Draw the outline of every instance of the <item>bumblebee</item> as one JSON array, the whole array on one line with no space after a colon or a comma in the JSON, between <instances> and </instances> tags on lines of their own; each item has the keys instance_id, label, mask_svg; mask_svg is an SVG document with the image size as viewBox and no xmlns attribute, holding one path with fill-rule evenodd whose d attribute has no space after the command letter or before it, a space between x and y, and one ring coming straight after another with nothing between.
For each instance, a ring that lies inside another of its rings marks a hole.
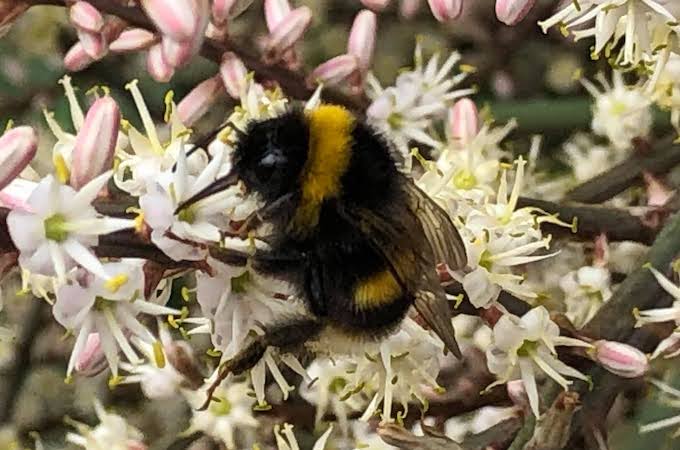
<instances>
[{"instance_id":1,"label":"bumblebee","mask_svg":"<svg viewBox=\"0 0 680 450\"><path fill-rule=\"evenodd\" d=\"M251 123L236 144L231 172L185 202L180 210L241 180L248 192L259 194L264 206L247 220L241 231L252 231L267 223L272 232L265 237L270 249L257 251L251 258L253 270L289 282L305 302L310 315L290 318L266 327L264 336L255 336L240 353L221 367L219 380L229 373L240 373L254 366L270 345L287 351L298 347L328 328L352 337L379 339L396 329L412 305L452 353L461 357L451 322L447 299L436 272L437 263L446 263L453 271L466 265L465 247L448 214L399 170L389 143L381 134L340 106L322 105L311 111L291 110L279 117Z\"/></svg>"}]
</instances>

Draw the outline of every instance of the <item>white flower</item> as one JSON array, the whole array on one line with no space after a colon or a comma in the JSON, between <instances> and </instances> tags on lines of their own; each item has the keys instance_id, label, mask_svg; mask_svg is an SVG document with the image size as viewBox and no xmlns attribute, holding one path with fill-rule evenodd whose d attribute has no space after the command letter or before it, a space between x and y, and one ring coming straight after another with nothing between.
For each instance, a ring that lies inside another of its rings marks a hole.
<instances>
[{"instance_id":1,"label":"white flower","mask_svg":"<svg viewBox=\"0 0 680 450\"><path fill-rule=\"evenodd\" d=\"M241 350L250 332L262 332L262 326L271 323L274 318L292 312L291 308L300 306L275 298L276 294L288 294L290 287L280 282L262 277L246 267L232 267L210 258L208 261L213 270L213 276L200 272L196 274L197 298L204 318L208 320L207 328L198 327L189 333L210 332L214 348L220 351L225 359L231 358Z\"/></svg>"},{"instance_id":2,"label":"white flower","mask_svg":"<svg viewBox=\"0 0 680 450\"><path fill-rule=\"evenodd\" d=\"M473 270L464 274L461 282L473 305L477 307L488 307L496 300L502 289L524 299L536 298L537 294L522 284L524 276L513 272L514 267L542 260L555 255L557 253L541 254L534 254L537 250L549 248L551 236L543 237L540 228L540 223L549 222L564 226L568 225L533 208L516 208L522 186L525 161L521 157L517 162L517 170L512 191L508 193L505 170L502 174L495 203L487 202L474 208L468 213L463 231L472 238L472 242L468 247L468 264Z\"/></svg>"},{"instance_id":3,"label":"white flower","mask_svg":"<svg viewBox=\"0 0 680 450\"><path fill-rule=\"evenodd\" d=\"M51 176L45 177L32 192L27 202L30 211L12 210L7 219L10 235L20 252L19 261L22 267L33 273L51 276L56 275L61 282L65 280L67 272L78 264L100 277L105 279L110 276L104 271L101 263L90 249L98 243L97 236L135 226L132 220L105 217L98 214L92 204L97 195L106 184L111 175L110 171L88 182L78 193L70 187L61 184Z\"/></svg>"},{"instance_id":4,"label":"white flower","mask_svg":"<svg viewBox=\"0 0 680 450\"><path fill-rule=\"evenodd\" d=\"M223 153L219 151L197 177L190 174L184 149L180 147L174 171L157 174L156 180L150 183L145 194L141 196L139 202L145 222L152 228L151 239L162 251L175 260L201 260L207 256L207 247L202 243L219 242L221 238L221 229L228 228L228 217L243 201L236 186L201 200L177 212L178 206L206 187L216 179L222 166ZM238 220L245 217L234 217Z\"/></svg>"},{"instance_id":5,"label":"white flower","mask_svg":"<svg viewBox=\"0 0 680 450\"><path fill-rule=\"evenodd\" d=\"M653 58L655 51L663 45L668 44L670 31L676 26L677 20L665 6L666 1L662 0L581 0L566 3L565 7L547 20L539 23L544 32L559 23L566 29L578 28L573 32L576 40L593 36L595 40L593 55L598 56L607 48L613 48L620 40L624 41L616 61L617 65L636 66L640 63ZM589 23L593 26L581 27Z\"/></svg>"},{"instance_id":6,"label":"white flower","mask_svg":"<svg viewBox=\"0 0 680 450\"><path fill-rule=\"evenodd\" d=\"M354 450L398 450L397 447L392 446L384 442L382 438L375 432L375 428L373 425L354 421L352 429L355 439L354 446Z\"/></svg>"},{"instance_id":7,"label":"white flower","mask_svg":"<svg viewBox=\"0 0 680 450\"><path fill-rule=\"evenodd\" d=\"M166 118L169 125L169 130L158 130L145 103L142 95L137 85L137 80L133 80L126 87L131 93L143 124L145 135L131 125L127 126L127 138L124 144L117 147L116 157L121 161L116 167L114 175L114 181L119 188L135 196L139 196L145 193L148 186L155 182L159 174L171 170L175 164L180 150L185 147L190 131L182 124L172 99L171 91L166 97ZM188 171L193 174L200 172L206 165L207 158L203 152L194 152L187 161ZM167 141L161 141L162 131L169 134ZM127 146L132 152L126 151Z\"/></svg>"},{"instance_id":8,"label":"white flower","mask_svg":"<svg viewBox=\"0 0 680 450\"><path fill-rule=\"evenodd\" d=\"M451 77L450 72L460 59L460 55L454 51L439 67L440 53L435 54L426 64L423 59L421 46L418 42L415 52L415 66L413 70L401 73L396 80L395 86L383 88L374 76L369 73L367 94L373 101L367 111L368 121L387 135L404 158L407 171L410 171L410 141L437 148L440 144L427 133L434 120L443 116L448 105L456 99L473 93L474 89L454 90L455 87L467 77L467 73L461 73Z\"/></svg>"},{"instance_id":9,"label":"white flower","mask_svg":"<svg viewBox=\"0 0 680 450\"><path fill-rule=\"evenodd\" d=\"M282 431L280 425L275 425L274 432L276 438L277 448L279 450L300 450L299 444L293 433L293 426L287 423L284 423ZM325 450L327 442L331 434L333 427L329 426L327 430L323 434L315 443L311 450Z\"/></svg>"},{"instance_id":10,"label":"white flower","mask_svg":"<svg viewBox=\"0 0 680 450\"><path fill-rule=\"evenodd\" d=\"M71 375L79 355L84 350L89 335L94 332L99 333L103 350L113 374L113 381L118 383L119 348L131 364L138 364L142 361L132 347L131 343L140 347L139 340L151 346L158 345L157 340L147 328L136 318L140 314L163 315L178 315L180 311L164 306L170 296L170 284L166 285L159 295L149 301L140 297L144 287L142 268L138 263L106 263L103 268L104 272L111 275L105 279L87 274L78 274L77 281L60 287L57 291L57 299L52 311L56 320L67 329L77 333L76 340L67 368L67 376Z\"/></svg>"},{"instance_id":11,"label":"white flower","mask_svg":"<svg viewBox=\"0 0 680 450\"><path fill-rule=\"evenodd\" d=\"M578 133L568 140L563 146L564 153L562 159L572 172L573 180L569 183L568 188L589 180L600 174L618 162L624 153L614 151L608 146L599 145L593 141L592 137L586 134Z\"/></svg>"},{"instance_id":12,"label":"white flower","mask_svg":"<svg viewBox=\"0 0 680 450\"><path fill-rule=\"evenodd\" d=\"M555 346L568 346L591 347L586 343L576 339L560 336L558 327L550 318L548 310L541 306L532 309L520 318L507 314L501 317L493 328L494 343L486 352L489 370L498 376L498 380L489 387L515 379L522 378L532 411L538 418L539 414L539 402L535 370L542 371L558 383L566 390L571 383L564 376L589 381L585 375L560 361L556 355Z\"/></svg>"},{"instance_id":13,"label":"white flower","mask_svg":"<svg viewBox=\"0 0 680 450\"><path fill-rule=\"evenodd\" d=\"M112 413L107 413L99 401L95 401L94 405L96 413L100 423L93 428L85 424L73 421L69 421L77 429L78 433L68 433L65 439L69 442L89 450L145 450L146 446L142 443L143 437L141 432L127 423L123 417Z\"/></svg>"},{"instance_id":14,"label":"white flower","mask_svg":"<svg viewBox=\"0 0 680 450\"><path fill-rule=\"evenodd\" d=\"M634 310L633 312L637 320L636 328L650 323L667 322L673 321L678 326L680 326L680 287L677 286L661 273L653 267L649 266L650 270L663 289L675 299L674 303L671 307L654 309L643 311ZM671 358L680 354L680 331L676 330L668 337L662 341L652 355L652 359L664 354L665 358Z\"/></svg>"},{"instance_id":15,"label":"white flower","mask_svg":"<svg viewBox=\"0 0 680 450\"><path fill-rule=\"evenodd\" d=\"M213 401L205 412L197 410L205 400L207 385L196 391L185 391L185 395L192 408L192 417L187 432L192 433L196 431L200 431L222 442L229 450L236 449L236 433L241 433L255 437L255 431L259 425L259 421L253 416L253 399L249 394L249 389L247 383L223 383L215 392L215 398L219 401Z\"/></svg>"},{"instance_id":16,"label":"white flower","mask_svg":"<svg viewBox=\"0 0 680 450\"><path fill-rule=\"evenodd\" d=\"M580 81L594 98L592 129L597 134L607 137L615 149L620 152L632 148L632 139L648 137L652 124L651 97L645 93L641 85L626 85L623 79L623 75L618 71L613 71L613 85L608 82L601 73L597 78L604 90L598 89L593 83L584 79Z\"/></svg>"},{"instance_id":17,"label":"white flower","mask_svg":"<svg viewBox=\"0 0 680 450\"><path fill-rule=\"evenodd\" d=\"M355 396L351 396L346 399L341 397L341 393L348 382L348 373L351 367L347 359L333 360L326 358L317 358L306 370L313 381L309 383L302 383L300 387L300 395L310 403L316 406L315 424L320 424L323 417L328 413L332 413L337 419L341 430L346 434L349 429L348 413L359 409L364 403Z\"/></svg>"},{"instance_id":18,"label":"white flower","mask_svg":"<svg viewBox=\"0 0 680 450\"><path fill-rule=\"evenodd\" d=\"M382 404L382 417L385 422L394 421L392 406L395 402L401 404L405 415L408 410L408 404L415 396L423 405L427 402L426 397L427 393L441 388L435 381L440 369L439 357L443 349L443 344L411 319L407 318L402 323L398 331L381 342L369 342L358 346L356 342L346 343L341 341L336 337L324 336L316 343L310 345L317 353L326 354L335 361L346 359L356 368L346 375L347 384L341 392L341 398L361 393L373 395L361 418L365 421L372 417Z\"/></svg>"},{"instance_id":19,"label":"white flower","mask_svg":"<svg viewBox=\"0 0 680 450\"><path fill-rule=\"evenodd\" d=\"M560 286L565 295L565 300L567 307L567 315L576 327L581 327L587 323L596 313L605 302L608 301L612 294L611 287L611 279L609 270L603 267L593 266L584 266L575 271L572 271L563 276L560 282Z\"/></svg>"}]
</instances>

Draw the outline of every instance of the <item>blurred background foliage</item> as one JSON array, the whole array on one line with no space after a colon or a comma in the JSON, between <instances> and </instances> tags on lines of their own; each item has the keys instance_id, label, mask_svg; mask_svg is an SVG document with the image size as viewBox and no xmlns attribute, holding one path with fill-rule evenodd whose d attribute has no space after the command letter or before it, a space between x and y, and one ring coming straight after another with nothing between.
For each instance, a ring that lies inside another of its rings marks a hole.
<instances>
[{"instance_id":1,"label":"blurred background foliage","mask_svg":"<svg viewBox=\"0 0 680 450\"><path fill-rule=\"evenodd\" d=\"M574 75L580 73L589 76L607 68L604 61L590 61L588 44L571 42L558 33L543 34L536 24L537 19L547 17L556 1L542 0L525 22L514 28L505 27L494 18L492 0L467 0L464 16L449 25L438 24L425 9L410 21L399 17L395 2L379 17L379 35L374 72L383 83L391 84L401 68L411 66L416 36L421 39L426 52L458 50L463 54L463 63L474 68L474 73L464 84L478 86L477 104L487 116L502 124L514 116L520 125L506 145L510 149L526 152L530 136L540 132L544 137L544 155L557 156L563 141L578 130L587 131L590 125L590 99ZM63 448L64 416L92 423L92 400L94 396L108 400L137 427L143 430L154 449L168 448L178 432L186 428L189 412L178 402L145 402L137 386L122 386L111 392L106 386L106 375L88 379L79 378L74 384L63 384L63 378L71 343L60 339L64 331L53 322L37 317L44 326L28 360L33 365L20 384L16 408L9 420L15 427L0 428L0 450L9 449L15 432L30 446L29 432L39 431L48 448ZM57 7L37 7L23 15L0 41L0 127L11 120L16 124L31 124L40 130L43 167L37 167L38 171L46 170L53 138L44 121L43 110L53 111L63 129L72 130L69 108L58 80L64 76L63 55L76 40L75 32L67 23L65 10ZM179 101L194 85L216 73L216 64L198 57L166 84L156 83L146 73L145 54L110 55L81 72L71 75L83 105L87 104L86 91L97 85L109 86L126 119L140 126L132 100L124 87L128 81L137 78L150 110L158 120L162 120L166 91L173 90L175 99ZM351 21L361 6L357 0L297 0L295 4L307 4L314 9L314 21L301 48L307 70L344 50ZM625 423L610 424L612 449L680 449L680 441L672 440L665 431L638 436L637 425L670 415L667 408L660 406L656 394L639 402ZM243 44L253 46L254 37L265 33L261 1L256 0L253 7L232 23L231 35ZM32 318L27 303L19 300L8 304L2 314L15 324ZM198 127L207 128L221 120L232 105L225 102L212 110ZM9 348L0 348L0 370L13 364ZM658 112L656 133L661 136L668 127L665 115ZM10 374L0 372L0 385L4 384ZM263 421L277 422L277 418L264 415ZM680 386L680 378L668 380ZM637 400L623 396L622 402Z\"/></svg>"}]
</instances>

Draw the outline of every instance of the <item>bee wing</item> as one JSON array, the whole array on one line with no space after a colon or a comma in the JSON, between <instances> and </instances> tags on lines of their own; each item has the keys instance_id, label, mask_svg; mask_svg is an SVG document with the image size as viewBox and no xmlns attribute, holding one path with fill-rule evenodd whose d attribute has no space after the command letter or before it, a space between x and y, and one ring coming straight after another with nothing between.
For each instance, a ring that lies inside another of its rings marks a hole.
<instances>
[{"instance_id":1,"label":"bee wing","mask_svg":"<svg viewBox=\"0 0 680 450\"><path fill-rule=\"evenodd\" d=\"M356 224L361 232L384 258L393 274L401 285L414 294L414 307L453 354L460 358L461 353L456 341L446 295L437 278L431 248L423 238L420 224L410 211L394 212L395 220L387 220L374 212L363 208L342 208L344 214L351 222Z\"/></svg>"},{"instance_id":2,"label":"bee wing","mask_svg":"<svg viewBox=\"0 0 680 450\"><path fill-rule=\"evenodd\" d=\"M467 264L467 257L464 243L458 231L446 211L415 184L411 180L407 180L403 185L410 209L419 220L426 237L429 242L434 254L435 263L446 263L450 269L455 270L462 268Z\"/></svg>"}]
</instances>

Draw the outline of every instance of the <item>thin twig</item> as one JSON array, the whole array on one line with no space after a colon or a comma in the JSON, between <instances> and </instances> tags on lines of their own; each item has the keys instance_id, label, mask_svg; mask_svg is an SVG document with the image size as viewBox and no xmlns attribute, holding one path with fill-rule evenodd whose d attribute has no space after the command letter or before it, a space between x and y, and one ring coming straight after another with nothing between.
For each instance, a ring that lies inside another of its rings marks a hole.
<instances>
[{"instance_id":1,"label":"thin twig","mask_svg":"<svg viewBox=\"0 0 680 450\"><path fill-rule=\"evenodd\" d=\"M566 200L581 203L599 203L607 200L622 192L633 185L642 181L642 175L644 171L654 174L664 174L680 163L680 145L674 144L674 137L670 137L660 141L649 154L635 154L625 161L602 174L586 182L571 190L566 196Z\"/></svg>"}]
</instances>

